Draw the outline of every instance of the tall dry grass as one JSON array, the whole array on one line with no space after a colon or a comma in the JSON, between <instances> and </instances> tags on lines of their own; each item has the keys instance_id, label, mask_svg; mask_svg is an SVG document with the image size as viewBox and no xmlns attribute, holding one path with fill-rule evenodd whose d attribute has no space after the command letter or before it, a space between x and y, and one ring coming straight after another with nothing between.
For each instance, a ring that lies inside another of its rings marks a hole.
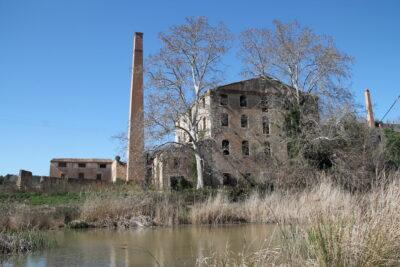
<instances>
[{"instance_id":1,"label":"tall dry grass","mask_svg":"<svg viewBox=\"0 0 400 267\"><path fill-rule=\"evenodd\" d=\"M213 224L243 222L266 223L282 223L297 222L305 219L316 213L343 214L351 214L354 202L357 202L357 197L333 185L329 182L324 182L313 188L296 193L282 192L274 192L261 197L258 193L253 193L250 197L241 202L231 202L225 194L221 193L215 197L211 197L205 202L194 205L190 212L190 219L193 224Z\"/></svg>"},{"instance_id":2,"label":"tall dry grass","mask_svg":"<svg viewBox=\"0 0 400 267\"><path fill-rule=\"evenodd\" d=\"M187 217L188 209L187 203L177 195L173 195L166 193L138 193L136 194L117 196L104 196L98 195L90 197L85 201L81 209L81 219L95 226L116 227L129 228L139 226L162 225L167 226L188 223Z\"/></svg>"},{"instance_id":3,"label":"tall dry grass","mask_svg":"<svg viewBox=\"0 0 400 267\"><path fill-rule=\"evenodd\" d=\"M237 203L231 203L222 195L208 199L207 202L195 205L190 213L191 223L209 223L232 222L243 220L248 222L275 223L279 231L279 240L271 245L242 257L239 262L235 262L223 255L212 255L199 259L198 262L206 261L215 267L224 262L229 262L236 266L292 265L297 266L400 266L400 183L397 178L392 183L376 186L368 193L352 194L337 187L328 182L324 182L312 189L292 194L277 192L263 197L254 194L244 201Z\"/></svg>"}]
</instances>

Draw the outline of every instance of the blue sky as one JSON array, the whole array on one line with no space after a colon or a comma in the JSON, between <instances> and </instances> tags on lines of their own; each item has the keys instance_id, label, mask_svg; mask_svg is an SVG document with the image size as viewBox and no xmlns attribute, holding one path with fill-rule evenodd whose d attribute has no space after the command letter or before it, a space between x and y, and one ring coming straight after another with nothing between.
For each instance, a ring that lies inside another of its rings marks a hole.
<instances>
[{"instance_id":1,"label":"blue sky","mask_svg":"<svg viewBox=\"0 0 400 267\"><path fill-rule=\"evenodd\" d=\"M212 23L223 21L236 34L248 27L270 27L273 18L288 22L294 20L312 28L318 33L332 35L338 47L355 58L351 88L358 103L363 104L363 89L370 88L375 106L376 118L380 118L400 92L399 78L400 74L400 1L337 0L333 1L265 1L205 0L201 1L181 0L158 1L50 0L21 1L17 0L0 0L0 174L17 173L20 168L31 170L37 175L48 175L50 159L56 157L88 157L113 158L117 153L117 143L110 137L125 130L128 116L132 37L134 31L144 31L145 54L154 53L158 47L157 33L165 30L172 25L182 23L185 17L203 15L208 17ZM227 82L240 79L240 63L233 52L227 59ZM398 104L387 118L392 120L400 118L400 104Z\"/></svg>"}]
</instances>

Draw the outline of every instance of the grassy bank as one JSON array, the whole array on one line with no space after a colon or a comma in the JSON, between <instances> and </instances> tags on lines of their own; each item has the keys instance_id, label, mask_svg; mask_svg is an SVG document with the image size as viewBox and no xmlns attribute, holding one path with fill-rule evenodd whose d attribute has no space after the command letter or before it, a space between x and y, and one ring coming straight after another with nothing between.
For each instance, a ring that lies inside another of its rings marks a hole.
<instances>
[{"instance_id":1,"label":"grassy bank","mask_svg":"<svg viewBox=\"0 0 400 267\"><path fill-rule=\"evenodd\" d=\"M362 194L351 194L326 182L310 190L293 194L286 194L278 193L263 197L254 195L242 203L229 203L221 196L209 199L206 203L200 204L191 210L192 221L200 223L215 223L242 220L250 222L268 222L277 224L279 240L272 245L270 244L255 251L244 254L239 258L230 256L229 251L221 255L214 254L198 258L199 265L214 266L226 265L233 266L262 266L274 264L281 264L293 266L398 266L400 262L400 190L400 181L395 181L389 184L376 187L370 192Z\"/></svg>"},{"instance_id":2,"label":"grassy bank","mask_svg":"<svg viewBox=\"0 0 400 267\"><path fill-rule=\"evenodd\" d=\"M230 256L229 250L223 255L211 255L198 259L199 265L257 265L261 266L272 263L293 265L342 266L366 266L387 265L391 266L400 264L400 191L399 173L392 182L375 186L369 192L357 193L347 191L333 184L329 180L323 181L311 188L296 192L292 191L276 191L269 193L254 192L246 194L237 194L230 190L213 190L174 192L166 192L144 191L124 186L95 191L75 192L78 196L59 203L49 203L37 205L29 201L19 199L7 204L2 203L0 221L2 229L23 231L31 229L45 229L69 226L78 228L89 226L96 227L129 228L157 225L243 223L271 223L277 225L279 240L246 255L238 261ZM49 199L55 196L50 194L45 196L34 196Z\"/></svg>"}]
</instances>

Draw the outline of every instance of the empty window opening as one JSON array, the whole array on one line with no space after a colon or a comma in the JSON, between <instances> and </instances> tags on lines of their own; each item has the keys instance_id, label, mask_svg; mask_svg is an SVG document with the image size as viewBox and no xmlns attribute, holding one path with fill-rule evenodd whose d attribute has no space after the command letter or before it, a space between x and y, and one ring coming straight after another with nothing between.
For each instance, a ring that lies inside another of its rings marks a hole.
<instances>
[{"instance_id":1,"label":"empty window opening","mask_svg":"<svg viewBox=\"0 0 400 267\"><path fill-rule=\"evenodd\" d=\"M80 168L86 168L86 163L79 163L78 166Z\"/></svg>"},{"instance_id":2,"label":"empty window opening","mask_svg":"<svg viewBox=\"0 0 400 267\"><path fill-rule=\"evenodd\" d=\"M99 164L99 167L102 168L106 168L106 164Z\"/></svg>"},{"instance_id":3,"label":"empty window opening","mask_svg":"<svg viewBox=\"0 0 400 267\"><path fill-rule=\"evenodd\" d=\"M170 179L170 185L171 189L178 191L190 188L193 188L193 184L183 176L171 176Z\"/></svg>"},{"instance_id":4,"label":"empty window opening","mask_svg":"<svg viewBox=\"0 0 400 267\"><path fill-rule=\"evenodd\" d=\"M262 110L262 112L267 112L268 110L268 104L267 100L268 101L266 96L262 96L261 99L260 105Z\"/></svg>"},{"instance_id":5,"label":"empty window opening","mask_svg":"<svg viewBox=\"0 0 400 267\"><path fill-rule=\"evenodd\" d=\"M242 153L244 156L248 156L249 154L249 142L245 140L246 141L242 141Z\"/></svg>"},{"instance_id":6,"label":"empty window opening","mask_svg":"<svg viewBox=\"0 0 400 267\"><path fill-rule=\"evenodd\" d=\"M227 113L222 113L221 116L221 126L228 126L229 124L229 117Z\"/></svg>"},{"instance_id":7,"label":"empty window opening","mask_svg":"<svg viewBox=\"0 0 400 267\"><path fill-rule=\"evenodd\" d=\"M269 157L271 155L271 151L270 144L269 142L264 142L264 154Z\"/></svg>"},{"instance_id":8,"label":"empty window opening","mask_svg":"<svg viewBox=\"0 0 400 267\"><path fill-rule=\"evenodd\" d=\"M79 173L78 176L79 180L80 178L81 180L85 178L84 173Z\"/></svg>"},{"instance_id":9,"label":"empty window opening","mask_svg":"<svg viewBox=\"0 0 400 267\"><path fill-rule=\"evenodd\" d=\"M240 98L240 107L247 107L247 97L245 95L241 95Z\"/></svg>"},{"instance_id":10,"label":"empty window opening","mask_svg":"<svg viewBox=\"0 0 400 267\"><path fill-rule=\"evenodd\" d=\"M241 115L241 127L243 128L247 128L248 126L248 119L247 115Z\"/></svg>"},{"instance_id":11,"label":"empty window opening","mask_svg":"<svg viewBox=\"0 0 400 267\"><path fill-rule=\"evenodd\" d=\"M206 130L207 126L206 118L204 116L202 120L203 120L203 130Z\"/></svg>"},{"instance_id":12,"label":"empty window opening","mask_svg":"<svg viewBox=\"0 0 400 267\"><path fill-rule=\"evenodd\" d=\"M225 94L221 94L220 97L220 105L224 106L228 105L228 96Z\"/></svg>"},{"instance_id":13,"label":"empty window opening","mask_svg":"<svg viewBox=\"0 0 400 267\"><path fill-rule=\"evenodd\" d=\"M268 118L265 115L262 119L262 130L263 134L270 134L270 126Z\"/></svg>"},{"instance_id":14,"label":"empty window opening","mask_svg":"<svg viewBox=\"0 0 400 267\"><path fill-rule=\"evenodd\" d=\"M97 174L96 176L96 180L102 180L102 175L101 174Z\"/></svg>"},{"instance_id":15,"label":"empty window opening","mask_svg":"<svg viewBox=\"0 0 400 267\"><path fill-rule=\"evenodd\" d=\"M174 169L178 169L180 166L180 159L178 158L174 158L173 163L173 167Z\"/></svg>"},{"instance_id":16,"label":"empty window opening","mask_svg":"<svg viewBox=\"0 0 400 267\"><path fill-rule=\"evenodd\" d=\"M58 167L67 167L67 163L65 162L59 162L58 165Z\"/></svg>"},{"instance_id":17,"label":"empty window opening","mask_svg":"<svg viewBox=\"0 0 400 267\"><path fill-rule=\"evenodd\" d=\"M230 173L223 173L223 185L226 186L236 186L237 184L237 180L233 177L232 176Z\"/></svg>"},{"instance_id":18,"label":"empty window opening","mask_svg":"<svg viewBox=\"0 0 400 267\"><path fill-rule=\"evenodd\" d=\"M205 98L202 98L202 107L205 108L206 107L206 103Z\"/></svg>"},{"instance_id":19,"label":"empty window opening","mask_svg":"<svg viewBox=\"0 0 400 267\"><path fill-rule=\"evenodd\" d=\"M229 147L229 141L227 140L222 140L222 147L221 145L222 149L223 155L228 155L230 154Z\"/></svg>"}]
</instances>

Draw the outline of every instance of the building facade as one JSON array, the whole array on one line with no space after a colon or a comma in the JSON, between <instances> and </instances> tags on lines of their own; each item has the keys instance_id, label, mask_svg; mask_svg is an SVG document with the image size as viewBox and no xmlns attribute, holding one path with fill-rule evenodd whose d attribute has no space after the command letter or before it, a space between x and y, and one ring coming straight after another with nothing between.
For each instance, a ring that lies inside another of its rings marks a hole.
<instances>
[{"instance_id":1,"label":"building facade","mask_svg":"<svg viewBox=\"0 0 400 267\"><path fill-rule=\"evenodd\" d=\"M260 182L269 183L269 168L272 164L276 165L288 159L285 125L285 118L288 111L286 96L294 90L288 86L276 80L256 78L225 85L209 90L200 101L199 113L199 123L200 135L204 141L203 150L205 177L205 183L211 185L227 185L234 186L241 183L251 184ZM164 164L163 177L160 179L160 172L153 172L153 180L157 181L156 186L161 189L168 189L168 175L171 171L168 164ZM184 163L188 162L186 153L191 153L185 150L185 153L164 153L164 157L157 160L157 165L161 160L169 161L168 157L176 158L183 157L180 161ZM178 174L176 169L170 178L177 176L185 177L194 184L195 175L188 175L187 170L194 169L180 165L182 172ZM176 130L175 142L186 144L190 142L189 138L183 130ZM313 97L308 110L318 116L318 103ZM184 126L185 122L183 118L179 123ZM162 187L160 181L165 181Z\"/></svg>"},{"instance_id":2,"label":"building facade","mask_svg":"<svg viewBox=\"0 0 400 267\"><path fill-rule=\"evenodd\" d=\"M91 180L95 180L109 182L115 182L119 178L124 179L126 175L126 164L120 161L118 156L115 160L105 159L93 159L71 158L60 158L52 159L50 163L50 177L59 178L71 179Z\"/></svg>"}]
</instances>

